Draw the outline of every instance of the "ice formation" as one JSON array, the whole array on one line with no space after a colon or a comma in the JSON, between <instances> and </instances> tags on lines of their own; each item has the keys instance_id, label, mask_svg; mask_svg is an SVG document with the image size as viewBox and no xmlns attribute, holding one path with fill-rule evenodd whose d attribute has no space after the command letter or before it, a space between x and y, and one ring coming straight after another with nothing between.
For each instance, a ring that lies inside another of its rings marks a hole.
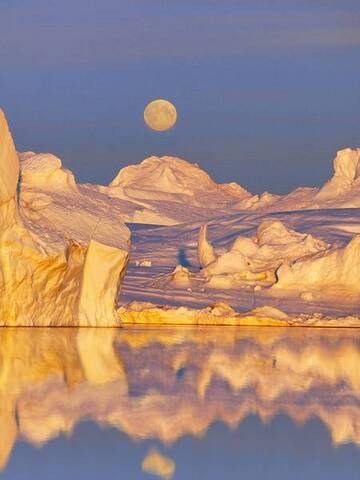
<instances>
[{"instance_id":1,"label":"ice formation","mask_svg":"<svg viewBox=\"0 0 360 480\"><path fill-rule=\"evenodd\" d=\"M115 308L115 301L120 279L124 273L128 258L129 230L117 220L111 227L102 220L98 213L92 211L91 204L76 202L78 194L75 181L71 173L62 169L59 160L52 156L37 156L30 154L23 156L22 182L27 183L30 178L34 190L25 192L26 213L18 205L17 191L19 176L19 161L4 113L0 111L0 217L1 291L0 308L2 325L74 325L115 325L119 323ZM45 187L53 192L53 197L41 193Z\"/></svg>"},{"instance_id":2,"label":"ice formation","mask_svg":"<svg viewBox=\"0 0 360 480\"><path fill-rule=\"evenodd\" d=\"M338 151L333 163L334 172L333 177L320 188L300 187L286 195L280 196L272 196L268 197L266 202L263 196L253 198L251 208L259 210L276 211L329 208L356 208L360 207L360 182L359 178L360 170L360 148L354 149L347 148Z\"/></svg>"},{"instance_id":3,"label":"ice formation","mask_svg":"<svg viewBox=\"0 0 360 480\"><path fill-rule=\"evenodd\" d=\"M132 221L132 222L171 225L198 219L211 218L222 212L237 208L242 201L245 206L251 197L250 193L235 183L217 185L204 170L197 165L175 157L168 156L160 157L153 156L143 160L140 164L128 166L122 169L108 187L99 187L99 190L114 198L132 203L136 209Z\"/></svg>"},{"instance_id":4,"label":"ice formation","mask_svg":"<svg viewBox=\"0 0 360 480\"><path fill-rule=\"evenodd\" d=\"M353 314L360 291L360 260L358 243L360 195L360 149L346 149L338 151L334 163L334 176L321 188L299 188L284 196L268 193L253 195L236 183L217 184L199 166L171 156L149 157L138 164L122 168L112 182L104 186L77 183L72 172L64 168L60 159L50 154L27 152L17 155L4 115L1 114L0 134L1 262L2 297L0 301L3 325L119 325L121 321L115 310L116 304L137 300L197 308L225 301L241 311L265 305L276 306L279 296L288 313L323 312L326 297L344 314ZM124 222L132 223L134 242L128 272L118 298L118 286L128 264L130 233Z\"/></svg>"},{"instance_id":5,"label":"ice formation","mask_svg":"<svg viewBox=\"0 0 360 480\"><path fill-rule=\"evenodd\" d=\"M182 306L178 307L167 305L157 305L147 302L138 302L134 301L119 308L118 312L123 325L173 325L233 326L242 327L250 326L273 327L335 327L333 328L344 327L360 328L360 318L356 315L346 315L335 317L318 313L310 314L289 314L273 306L266 305L242 312L237 312L228 304L221 302L199 309Z\"/></svg>"},{"instance_id":6,"label":"ice formation","mask_svg":"<svg viewBox=\"0 0 360 480\"><path fill-rule=\"evenodd\" d=\"M334 445L350 442L360 445L360 375L358 367L360 360L359 331L346 329L332 331L327 329L219 328L185 328L178 329L82 329L38 329L35 336L31 329L0 329L0 405L0 469L4 468L18 440L38 447L63 434L71 436L81 422L90 420L102 426L117 429L135 441L153 439L169 445L187 435L202 436L214 422L222 422L234 428L256 411L265 423L278 414L285 414L301 425L315 417L319 418L328 429ZM179 376L180 369L186 372L185 379ZM186 382L186 396L182 386Z\"/></svg>"},{"instance_id":7,"label":"ice formation","mask_svg":"<svg viewBox=\"0 0 360 480\"><path fill-rule=\"evenodd\" d=\"M171 480L175 472L175 462L170 458L161 453L155 449L150 449L150 450L145 457L142 463L142 470L155 476L159 477L164 480Z\"/></svg>"},{"instance_id":8,"label":"ice formation","mask_svg":"<svg viewBox=\"0 0 360 480\"><path fill-rule=\"evenodd\" d=\"M337 156L334 160L334 176L320 189L315 198L318 200L327 202L336 198L338 204L344 205L347 201L351 201L351 197L353 197L355 193L360 194L360 184L358 180L360 175L360 149L352 149L348 148L337 152ZM352 198L353 202L348 206L355 206L354 203L359 207L359 199Z\"/></svg>"},{"instance_id":9,"label":"ice formation","mask_svg":"<svg viewBox=\"0 0 360 480\"><path fill-rule=\"evenodd\" d=\"M216 261L216 255L212 245L208 242L207 237L207 225L202 225L199 230L198 249L198 256L200 267L204 268Z\"/></svg>"},{"instance_id":10,"label":"ice formation","mask_svg":"<svg viewBox=\"0 0 360 480\"><path fill-rule=\"evenodd\" d=\"M332 250L326 254L313 255L306 259L299 260L291 264L285 262L277 271L278 282L272 287L276 289L299 291L304 290L310 290L315 291L319 296L319 290L326 294L326 289L333 296L341 295L345 297L351 295L360 295L360 236L355 236L345 247Z\"/></svg>"},{"instance_id":11,"label":"ice formation","mask_svg":"<svg viewBox=\"0 0 360 480\"><path fill-rule=\"evenodd\" d=\"M230 250L208 262L202 272L208 280L210 286L227 288L234 287L238 283L242 281L266 283L272 284L276 282L276 277L275 273L278 267L285 262L291 262L328 249L328 245L321 240L315 239L312 235L302 234L288 228L280 220L264 220L257 229L255 236L251 237L240 236L236 238ZM199 244L199 252L202 248L202 243L210 246L206 239L206 230L201 229Z\"/></svg>"},{"instance_id":12,"label":"ice formation","mask_svg":"<svg viewBox=\"0 0 360 480\"><path fill-rule=\"evenodd\" d=\"M191 284L191 274L187 268L180 265L177 265L173 272L171 274L171 281L175 284L181 287L189 287Z\"/></svg>"},{"instance_id":13,"label":"ice formation","mask_svg":"<svg viewBox=\"0 0 360 480\"><path fill-rule=\"evenodd\" d=\"M148 317L152 323L180 322L193 323L221 322L221 318L212 319L198 312L212 304L225 302L238 312L248 312L265 305L278 308L305 325L359 325L359 300L360 290L357 272L360 262L358 258L356 235L360 233L359 221L360 209L355 209L320 210L274 213L241 213L224 215L208 222L208 235L204 235L205 230L203 226L199 241L199 222L170 226L133 228L133 244L132 255L119 300L121 304L131 301L144 302L161 305L168 304L179 310L173 311L150 310L145 314L142 310L138 312L131 308L131 322L142 322ZM214 253L215 260L202 267L199 256L199 247L204 238ZM152 257L152 267L140 270L135 264ZM259 324L258 311L249 321ZM188 313L194 308L193 317ZM222 316L230 317L222 311Z\"/></svg>"},{"instance_id":14,"label":"ice formation","mask_svg":"<svg viewBox=\"0 0 360 480\"><path fill-rule=\"evenodd\" d=\"M46 204L51 201L55 208L59 202L61 210L66 197L71 199L82 212L90 210L109 219L110 223L116 223L116 218L126 222L163 225L173 225L198 221L206 222L217 217L241 211L257 212L288 211L307 209L360 207L360 185L358 177L360 149L347 149L338 152L334 162L334 176L321 188L299 188L286 195L276 195L266 192L260 195L253 195L236 183L218 184L212 180L210 176L196 164L192 164L182 159L170 156L158 157L154 156L147 158L137 165L131 165L121 169L110 184L106 186L83 184L77 184L71 172L62 168L61 161L52 155L27 152L20 155L20 166L23 179L20 200L26 216L41 206L39 214L46 218ZM91 209L87 208L88 204L92 204Z\"/></svg>"},{"instance_id":15,"label":"ice formation","mask_svg":"<svg viewBox=\"0 0 360 480\"><path fill-rule=\"evenodd\" d=\"M100 242L113 247L128 250L129 231L122 221L130 218L127 212L126 206L98 192L87 185L77 184L72 172L63 168L61 160L50 154L38 154L27 152L19 155L21 173L19 203L21 215L25 225L43 246L46 251L56 251L65 245L68 239L75 239L83 244L87 244L93 238Z\"/></svg>"},{"instance_id":16,"label":"ice formation","mask_svg":"<svg viewBox=\"0 0 360 480\"><path fill-rule=\"evenodd\" d=\"M121 307L118 312L124 325L191 325L224 326L285 326L298 325L296 319L290 317L285 313L273 307L260 307L251 311L240 314L228 305L224 303L217 303L203 309L196 309L185 307L174 307L165 305L159 306L150 303L138 302L133 302Z\"/></svg>"}]
</instances>

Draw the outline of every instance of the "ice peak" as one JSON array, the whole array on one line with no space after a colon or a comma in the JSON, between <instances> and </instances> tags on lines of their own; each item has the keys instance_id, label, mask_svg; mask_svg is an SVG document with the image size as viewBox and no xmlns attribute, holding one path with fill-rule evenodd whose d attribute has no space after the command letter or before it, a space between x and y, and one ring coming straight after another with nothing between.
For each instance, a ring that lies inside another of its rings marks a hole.
<instances>
[{"instance_id":1,"label":"ice peak","mask_svg":"<svg viewBox=\"0 0 360 480\"><path fill-rule=\"evenodd\" d=\"M360 148L355 149L347 148L338 151L336 156L334 160L334 168L335 176L345 179L350 182L354 181L359 177L360 171L360 166L359 168L360 160Z\"/></svg>"},{"instance_id":2,"label":"ice peak","mask_svg":"<svg viewBox=\"0 0 360 480\"><path fill-rule=\"evenodd\" d=\"M360 149L355 149L348 148L338 151L333 163L334 165L334 175L320 190L316 196L316 200L329 200L350 191L352 188L353 184L359 176L360 172Z\"/></svg>"},{"instance_id":3,"label":"ice peak","mask_svg":"<svg viewBox=\"0 0 360 480\"><path fill-rule=\"evenodd\" d=\"M204 188L212 188L216 185L207 173L198 166L176 157L166 156L160 157L154 156L150 156L138 164L125 167L120 170L118 174L110 184L110 187L123 187L136 186L137 189L142 188L148 190L158 190L163 192L188 194L193 190L198 190Z\"/></svg>"},{"instance_id":4,"label":"ice peak","mask_svg":"<svg viewBox=\"0 0 360 480\"><path fill-rule=\"evenodd\" d=\"M72 172L64 168L60 159L54 155L47 153L42 153L36 154L31 152L20 153L22 181L29 184L39 186L44 185L49 186L50 184L53 189L68 189L77 190L75 178Z\"/></svg>"},{"instance_id":5,"label":"ice peak","mask_svg":"<svg viewBox=\"0 0 360 480\"><path fill-rule=\"evenodd\" d=\"M10 132L5 114L0 108L0 201L3 202L7 201L14 197L15 197L19 174L19 165L18 158L12 136Z\"/></svg>"}]
</instances>

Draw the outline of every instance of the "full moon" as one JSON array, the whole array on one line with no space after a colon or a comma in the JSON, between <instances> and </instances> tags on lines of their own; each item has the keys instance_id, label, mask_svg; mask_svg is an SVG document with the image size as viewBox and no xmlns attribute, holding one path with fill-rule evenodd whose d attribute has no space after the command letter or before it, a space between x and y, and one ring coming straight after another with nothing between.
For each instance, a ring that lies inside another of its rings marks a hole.
<instances>
[{"instance_id":1,"label":"full moon","mask_svg":"<svg viewBox=\"0 0 360 480\"><path fill-rule=\"evenodd\" d=\"M158 99L149 103L146 107L144 111L144 120L148 127L156 131L165 131L171 128L175 125L177 118L177 112L175 106L170 102L166 100L162 99Z\"/></svg>"}]
</instances>

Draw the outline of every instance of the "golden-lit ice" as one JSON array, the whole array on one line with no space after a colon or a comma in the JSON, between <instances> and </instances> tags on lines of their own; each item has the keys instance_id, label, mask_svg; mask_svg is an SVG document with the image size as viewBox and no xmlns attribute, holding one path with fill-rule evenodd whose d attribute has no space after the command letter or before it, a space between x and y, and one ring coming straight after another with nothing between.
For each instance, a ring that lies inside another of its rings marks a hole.
<instances>
[{"instance_id":1,"label":"golden-lit ice","mask_svg":"<svg viewBox=\"0 0 360 480\"><path fill-rule=\"evenodd\" d=\"M121 329L45 329L8 328L0 330L0 461L3 469L18 438L39 446L62 433L71 435L79 422L90 419L103 427L111 426L139 441L157 439L169 446L184 435L203 436L214 421L221 421L233 429L249 415L256 414L266 423L277 414L285 414L299 425L316 416L327 426L334 444L350 442L360 445L360 330L264 328L167 328L157 329L148 327ZM133 396L131 391L142 392Z\"/></svg>"},{"instance_id":2,"label":"golden-lit ice","mask_svg":"<svg viewBox=\"0 0 360 480\"><path fill-rule=\"evenodd\" d=\"M96 218L88 213L77 218L77 212L70 214L65 209L67 220L67 230L57 211L52 209L51 222L41 224L34 211L30 227L26 225L18 204L19 161L4 113L0 110L0 315L0 326L79 326L116 325L118 322L115 309L115 302L121 278L127 266L129 230L119 222L119 227L113 226L119 235L115 242L104 243L104 230L101 225L101 218ZM69 180L69 173L48 163L38 177L37 181L50 182L49 168L55 192L60 183L64 189L64 185L74 193L76 185ZM52 225L62 224L61 239L56 239L58 232ZM88 205L87 211L91 211L91 205ZM47 206L42 204L40 210ZM97 221L92 224L89 219Z\"/></svg>"},{"instance_id":3,"label":"golden-lit ice","mask_svg":"<svg viewBox=\"0 0 360 480\"><path fill-rule=\"evenodd\" d=\"M173 477L175 470L175 465L174 461L170 458L161 453L155 449L151 449L146 456L143 461L142 466L142 470L147 473L155 475L165 480L169 480Z\"/></svg>"}]
</instances>

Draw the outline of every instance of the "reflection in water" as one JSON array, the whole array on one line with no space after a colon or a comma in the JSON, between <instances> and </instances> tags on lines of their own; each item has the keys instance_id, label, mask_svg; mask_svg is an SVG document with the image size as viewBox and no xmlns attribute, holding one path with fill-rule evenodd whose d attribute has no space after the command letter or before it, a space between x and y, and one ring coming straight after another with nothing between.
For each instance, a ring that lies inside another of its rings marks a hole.
<instances>
[{"instance_id":1,"label":"reflection in water","mask_svg":"<svg viewBox=\"0 0 360 480\"><path fill-rule=\"evenodd\" d=\"M144 459L142 465L142 469L144 472L159 476L164 480L169 480L173 477L175 470L175 464L173 460L167 457L156 450L155 449L151 449Z\"/></svg>"},{"instance_id":2,"label":"reflection in water","mask_svg":"<svg viewBox=\"0 0 360 480\"><path fill-rule=\"evenodd\" d=\"M255 413L265 422L280 413L285 414L298 424L304 423L314 416L319 417L330 431L333 443L350 442L360 445L360 330L234 328L202 329L74 329L1 329L0 388L0 455L1 469L5 467L16 440L21 439L39 446L63 432L70 434L79 421L90 419L100 425L116 427L134 439L158 438L165 444L170 444L186 434L203 435L212 423L219 420L234 428L248 415Z\"/></svg>"}]
</instances>

